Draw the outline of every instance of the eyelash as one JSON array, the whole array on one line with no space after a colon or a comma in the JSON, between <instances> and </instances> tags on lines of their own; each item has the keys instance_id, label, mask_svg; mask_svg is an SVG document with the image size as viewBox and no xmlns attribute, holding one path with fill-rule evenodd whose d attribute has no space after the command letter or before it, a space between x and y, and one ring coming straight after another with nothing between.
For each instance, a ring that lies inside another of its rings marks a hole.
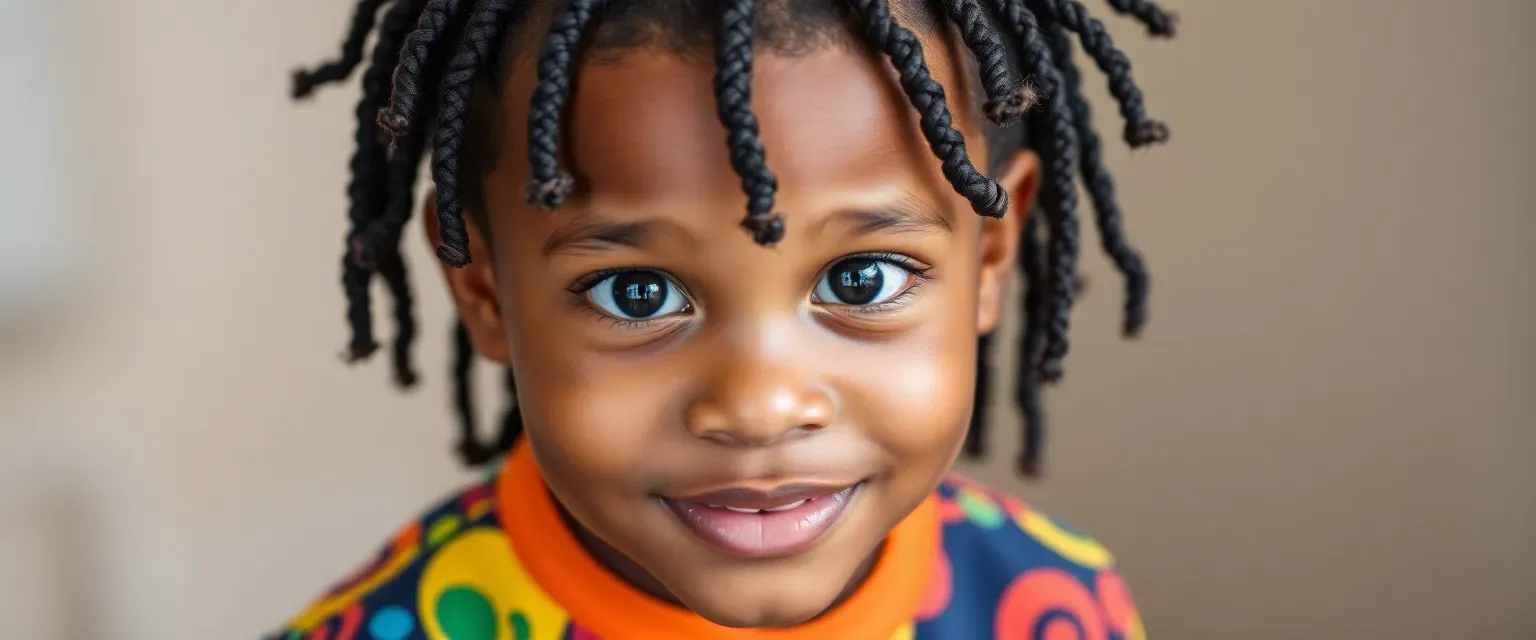
<instances>
[{"instance_id":1,"label":"eyelash","mask_svg":"<svg viewBox=\"0 0 1536 640\"><path fill-rule=\"evenodd\" d=\"M656 270L643 267L633 266L606 269L582 276L569 287L568 291L574 294L584 294L588 292L604 280L610 277L627 273L638 272L648 272L661 273Z\"/></svg>"},{"instance_id":2,"label":"eyelash","mask_svg":"<svg viewBox=\"0 0 1536 640\"><path fill-rule=\"evenodd\" d=\"M669 321L670 317L640 319L636 320L615 317L603 312L593 305L586 295L599 284L611 277L627 273L641 272L662 274L665 278L665 273L655 269L635 266L630 267L612 268L592 273L579 278L568 290L576 296L576 302L584 312L599 320L609 323L612 328L622 330L639 330L647 328L659 321ZM687 290L669 276L667 279L687 297ZM693 308L690 300L687 309Z\"/></svg>"},{"instance_id":3,"label":"eyelash","mask_svg":"<svg viewBox=\"0 0 1536 640\"><path fill-rule=\"evenodd\" d=\"M659 320L671 320L670 316L662 318L651 318L636 320L615 317L601 311L589 303L582 302L581 307L584 312L598 320L608 323L611 328L622 330L640 330L650 327Z\"/></svg>"},{"instance_id":4,"label":"eyelash","mask_svg":"<svg viewBox=\"0 0 1536 640\"><path fill-rule=\"evenodd\" d=\"M847 312L864 315L875 315L903 307L910 302L916 290L932 280L926 275L933 267L919 265L914 259L904 255L887 252L872 252L843 256L828 264L817 278L824 278L827 269L849 259L863 259L883 262L897 266L912 276L912 282L904 291L891 299L877 304L863 306L832 304L827 306L836 306Z\"/></svg>"},{"instance_id":5,"label":"eyelash","mask_svg":"<svg viewBox=\"0 0 1536 640\"><path fill-rule=\"evenodd\" d=\"M875 315L903 307L910 302L916 291L931 280L927 275L932 267L922 266L908 256L887 252L870 252L843 256L830 263L826 268L851 259L863 259L883 262L897 266L912 276L913 281L904 291L892 299L877 304L861 306L849 305L827 305L840 307L846 312L864 315ZM658 318L635 320L614 317L594 307L585 295L608 278L626 273L637 272L661 273L655 269L633 266L606 269L586 275L577 280L568 290L575 295L582 310L595 318L608 322L612 328L624 330L639 330L652 326L655 322L668 318ZM674 281L674 285L686 295L686 289ZM817 278L825 278L825 268Z\"/></svg>"}]
</instances>

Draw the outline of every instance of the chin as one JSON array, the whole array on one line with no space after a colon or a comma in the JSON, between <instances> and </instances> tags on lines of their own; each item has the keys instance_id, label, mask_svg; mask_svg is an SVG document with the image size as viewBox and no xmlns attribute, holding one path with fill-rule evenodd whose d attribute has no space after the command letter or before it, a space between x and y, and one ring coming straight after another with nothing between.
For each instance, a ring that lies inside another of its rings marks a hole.
<instances>
[{"instance_id":1,"label":"chin","mask_svg":"<svg viewBox=\"0 0 1536 640\"><path fill-rule=\"evenodd\" d=\"M830 608L830 601L821 606L803 607L751 606L755 603L690 603L685 601L684 604L709 621L725 627L740 628L770 628L789 627L812 620ZM724 605L711 608L712 604Z\"/></svg>"},{"instance_id":2,"label":"chin","mask_svg":"<svg viewBox=\"0 0 1536 640\"><path fill-rule=\"evenodd\" d=\"M841 580L831 579L829 588L828 576L806 576L795 578L771 578L739 576L724 577L716 575L698 590L673 590L682 604L704 618L718 625L736 628L772 628L793 626L813 619L830 609L847 583L848 577ZM809 590L801 585L814 585Z\"/></svg>"}]
</instances>

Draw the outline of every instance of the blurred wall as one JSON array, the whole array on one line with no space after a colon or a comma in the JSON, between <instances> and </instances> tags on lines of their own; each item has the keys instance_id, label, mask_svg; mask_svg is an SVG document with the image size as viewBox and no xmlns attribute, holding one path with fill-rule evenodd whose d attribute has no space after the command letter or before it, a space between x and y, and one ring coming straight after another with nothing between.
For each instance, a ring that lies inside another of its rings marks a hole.
<instances>
[{"instance_id":1,"label":"blurred wall","mask_svg":"<svg viewBox=\"0 0 1536 640\"><path fill-rule=\"evenodd\" d=\"M1519 0L1299 0L1283 3L1163 0L1186 18L1178 41L1151 42L1097 1L1088 1L1131 56L1152 110L1176 128L1170 146L1136 154L1109 146L1132 233L1154 267L1154 325L1138 344L1117 340L1118 282L1088 241L1083 261L1094 286L1077 315L1067 383L1051 392L1050 478L1027 486L1011 478L1012 428L995 429L993 461L972 471L1103 539L1118 552L1155 638L1536 638L1536 486L1536 356L1536 194L1536 74L1536 4ZM409 396L390 391L382 362L349 370L337 356L346 339L337 277L355 89L330 91L300 107L286 101L288 70L333 53L351 9L347 1L52 0L58 47L37 57L57 65L76 113L64 128L80 139L65 188L83 200L89 233L76 242L88 278L46 307L0 326L0 638L148 640L248 637L282 619L363 558L401 520L466 477L452 465L446 391L447 304L421 240L410 240L426 337L418 354L428 381ZM1104 91L1090 72L1103 131L1120 130ZM1014 420L1001 388L998 415Z\"/></svg>"}]
</instances>

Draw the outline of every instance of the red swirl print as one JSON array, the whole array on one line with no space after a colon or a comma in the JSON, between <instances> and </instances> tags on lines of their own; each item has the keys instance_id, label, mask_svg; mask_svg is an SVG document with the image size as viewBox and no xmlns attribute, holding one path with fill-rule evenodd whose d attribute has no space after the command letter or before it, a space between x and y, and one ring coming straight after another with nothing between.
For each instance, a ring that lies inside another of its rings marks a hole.
<instances>
[{"instance_id":1,"label":"red swirl print","mask_svg":"<svg viewBox=\"0 0 1536 640\"><path fill-rule=\"evenodd\" d=\"M947 554L942 546L937 546L936 551L936 557L930 577L915 617L917 621L925 621L935 618L946 610L949 606L953 591L953 569Z\"/></svg>"},{"instance_id":2,"label":"red swirl print","mask_svg":"<svg viewBox=\"0 0 1536 640\"><path fill-rule=\"evenodd\" d=\"M365 612L361 604L353 604L343 612L334 640L354 640L362 626L363 617Z\"/></svg>"},{"instance_id":3,"label":"red swirl print","mask_svg":"<svg viewBox=\"0 0 1536 640\"><path fill-rule=\"evenodd\" d=\"M1103 611L1110 630L1130 640L1140 640L1145 637L1140 616L1131 597L1129 590L1122 577L1113 571L1105 570L1097 574L1095 590L1098 594L1099 604Z\"/></svg>"},{"instance_id":4,"label":"red swirl print","mask_svg":"<svg viewBox=\"0 0 1536 640\"><path fill-rule=\"evenodd\" d=\"M1036 568L1017 576L1005 591L999 603L995 621L995 635L998 640L1108 640L1108 633L1097 602L1086 586L1066 572L1053 568Z\"/></svg>"}]
</instances>

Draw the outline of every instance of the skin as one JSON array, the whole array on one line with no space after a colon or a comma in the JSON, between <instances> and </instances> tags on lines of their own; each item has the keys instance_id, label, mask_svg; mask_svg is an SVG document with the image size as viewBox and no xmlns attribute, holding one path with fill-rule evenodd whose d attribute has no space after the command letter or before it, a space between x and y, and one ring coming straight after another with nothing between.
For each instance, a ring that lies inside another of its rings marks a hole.
<instances>
[{"instance_id":1,"label":"skin","mask_svg":"<svg viewBox=\"0 0 1536 640\"><path fill-rule=\"evenodd\" d=\"M489 236L470 224L472 264L444 271L457 306L483 356L514 365L527 440L552 492L597 558L638 587L728 627L773 627L797 624L822 614L859 583L888 531L934 491L958 453L972 409L976 337L997 325L1025 214L1034 197L1039 165L1033 155L1021 151L997 178L1011 194L1012 209L1002 221L983 219L946 183L885 58L831 46L822 52L788 57L760 52L753 77L754 105L788 225L785 239L773 248L758 247L738 225L746 206L715 109L712 67L641 49L581 70L567 119L566 166L578 179L578 192L556 213L533 210L521 198L529 174L523 126L506 126L483 186ZM859 483L866 483L840 520L816 546L793 557L747 560L718 552L692 535L658 499L742 486L764 489L789 482ZM590 273L639 267L665 274L688 300L686 312L635 323L615 319L572 288ZM895 254L926 271L899 300L867 309L816 298L817 284L842 257L871 252ZM513 67L499 105L504 123L525 123L534 71L526 58ZM949 43L924 41L930 67L952 97L971 94ZM987 151L970 108L953 114L978 164ZM609 223L647 225L627 243L579 237ZM896 225L871 230L851 211L896 214Z\"/></svg>"}]
</instances>

